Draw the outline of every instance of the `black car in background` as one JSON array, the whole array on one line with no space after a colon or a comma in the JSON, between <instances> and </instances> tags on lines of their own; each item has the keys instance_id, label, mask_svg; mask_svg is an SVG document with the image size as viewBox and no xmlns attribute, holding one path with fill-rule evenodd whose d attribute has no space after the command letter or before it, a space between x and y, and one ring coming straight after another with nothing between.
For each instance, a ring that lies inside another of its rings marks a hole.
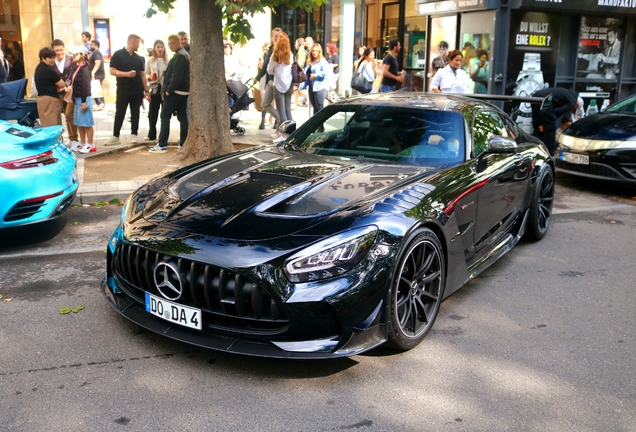
<instances>
[{"instance_id":1,"label":"black car in background","mask_svg":"<svg viewBox=\"0 0 636 432\"><path fill-rule=\"evenodd\" d=\"M557 151L556 165L559 172L563 172L571 175L595 179L614 181L636 185L636 94L610 106L604 111L582 119L575 122L561 134Z\"/></svg>"},{"instance_id":2,"label":"black car in background","mask_svg":"<svg viewBox=\"0 0 636 432\"><path fill-rule=\"evenodd\" d=\"M328 358L354 355L385 343L401 351L415 347L432 328L441 302L508 252L524 235L536 241L546 235L550 222L554 191L554 162L543 144L522 132L501 110L489 104L462 96L394 93L350 98L321 110L291 134L282 144L239 152L201 162L149 182L127 200L120 224L107 244L107 275L100 288L114 309L142 327L189 344L235 353L284 358Z\"/></svg>"}]
</instances>

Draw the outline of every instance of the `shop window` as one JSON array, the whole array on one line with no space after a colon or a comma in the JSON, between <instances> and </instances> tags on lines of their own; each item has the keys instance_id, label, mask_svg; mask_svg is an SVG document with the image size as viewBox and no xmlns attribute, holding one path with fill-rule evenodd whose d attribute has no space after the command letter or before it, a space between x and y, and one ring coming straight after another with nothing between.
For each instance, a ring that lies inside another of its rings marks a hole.
<instances>
[{"instance_id":1,"label":"shop window","mask_svg":"<svg viewBox=\"0 0 636 432\"><path fill-rule=\"evenodd\" d=\"M0 45L4 57L3 66L7 70L9 81L21 79L25 77L25 71L21 27L19 2L15 1L4 1L0 7Z\"/></svg>"}]
</instances>

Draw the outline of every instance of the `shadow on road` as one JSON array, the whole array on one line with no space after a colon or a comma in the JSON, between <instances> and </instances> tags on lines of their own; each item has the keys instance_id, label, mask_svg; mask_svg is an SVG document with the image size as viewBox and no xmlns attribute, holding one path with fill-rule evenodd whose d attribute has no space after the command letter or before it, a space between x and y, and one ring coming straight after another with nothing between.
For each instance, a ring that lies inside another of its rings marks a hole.
<instances>
[{"instance_id":1,"label":"shadow on road","mask_svg":"<svg viewBox=\"0 0 636 432\"><path fill-rule=\"evenodd\" d=\"M0 252L10 251L22 247L29 246L46 242L52 239L60 233L66 225L68 220L68 215L66 213L61 216L52 220L40 223L28 225L2 230L0 230Z\"/></svg>"}]
</instances>

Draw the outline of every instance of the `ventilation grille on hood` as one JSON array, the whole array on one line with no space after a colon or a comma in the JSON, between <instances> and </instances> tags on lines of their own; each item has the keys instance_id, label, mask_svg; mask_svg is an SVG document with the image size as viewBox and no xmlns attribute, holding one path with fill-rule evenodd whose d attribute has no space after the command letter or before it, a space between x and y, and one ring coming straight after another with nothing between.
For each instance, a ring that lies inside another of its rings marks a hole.
<instances>
[{"instance_id":1,"label":"ventilation grille on hood","mask_svg":"<svg viewBox=\"0 0 636 432\"><path fill-rule=\"evenodd\" d=\"M434 186L426 184L414 184L385 198L380 201L373 206L373 210L394 213L401 213L409 210L417 206L426 195L435 189Z\"/></svg>"}]
</instances>

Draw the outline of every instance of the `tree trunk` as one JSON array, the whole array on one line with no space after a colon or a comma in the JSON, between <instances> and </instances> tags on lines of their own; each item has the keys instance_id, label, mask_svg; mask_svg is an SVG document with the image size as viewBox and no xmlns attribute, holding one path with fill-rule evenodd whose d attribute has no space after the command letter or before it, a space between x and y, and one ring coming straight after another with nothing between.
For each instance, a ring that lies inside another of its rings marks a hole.
<instances>
[{"instance_id":1,"label":"tree trunk","mask_svg":"<svg viewBox=\"0 0 636 432\"><path fill-rule=\"evenodd\" d=\"M191 39L190 104L190 119L188 137L178 158L181 163L192 163L234 151L230 131L229 108L224 70L223 36L222 10L209 0L189 0Z\"/></svg>"}]
</instances>

